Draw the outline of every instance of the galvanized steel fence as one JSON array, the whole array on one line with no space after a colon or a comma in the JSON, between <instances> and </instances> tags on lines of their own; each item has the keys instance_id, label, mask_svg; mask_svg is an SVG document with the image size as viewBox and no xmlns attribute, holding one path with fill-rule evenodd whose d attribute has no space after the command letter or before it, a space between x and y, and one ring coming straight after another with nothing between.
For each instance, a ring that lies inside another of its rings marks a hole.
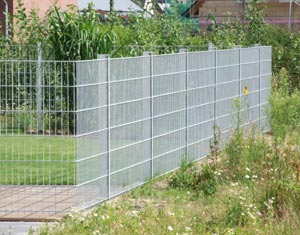
<instances>
[{"instance_id":1,"label":"galvanized steel fence","mask_svg":"<svg viewBox=\"0 0 300 235\"><path fill-rule=\"evenodd\" d=\"M234 116L240 111L244 126L255 126L261 130L268 129L268 124L265 109L268 105L268 98L270 91L271 63L271 47L256 46L249 48L236 48L228 50L216 50L212 47L209 51L189 52L183 50L178 53L163 55L153 55L145 52L143 56L128 58L112 58L102 55L98 60L66 62L35 60L31 61L0 60L0 106L0 217L50 217L69 211L71 207L82 209L92 206L142 184L148 179L170 171L180 166L183 159L196 160L205 157L210 152L210 142L214 134L213 125L219 126L225 144ZM242 110L234 110L233 105L234 100L241 100L245 105Z\"/></svg>"}]
</instances>

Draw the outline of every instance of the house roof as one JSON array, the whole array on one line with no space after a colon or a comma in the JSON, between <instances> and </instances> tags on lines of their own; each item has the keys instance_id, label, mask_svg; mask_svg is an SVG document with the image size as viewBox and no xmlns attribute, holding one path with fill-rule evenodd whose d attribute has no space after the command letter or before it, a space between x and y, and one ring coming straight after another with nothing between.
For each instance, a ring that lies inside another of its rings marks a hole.
<instances>
[{"instance_id":1,"label":"house roof","mask_svg":"<svg viewBox=\"0 0 300 235\"><path fill-rule=\"evenodd\" d=\"M114 0L114 10L117 11L121 12L134 11L142 11L143 9L136 4L134 3L130 0ZM94 2L93 3L96 9L104 11L110 11L109 0L78 0L78 6L79 10L82 10L87 7L90 2Z\"/></svg>"},{"instance_id":2,"label":"house roof","mask_svg":"<svg viewBox=\"0 0 300 235\"><path fill-rule=\"evenodd\" d=\"M194 0L189 8L186 9L182 14L182 16L190 16L190 15L192 16L196 14L196 13L199 9L200 8L202 7L206 0Z\"/></svg>"}]
</instances>

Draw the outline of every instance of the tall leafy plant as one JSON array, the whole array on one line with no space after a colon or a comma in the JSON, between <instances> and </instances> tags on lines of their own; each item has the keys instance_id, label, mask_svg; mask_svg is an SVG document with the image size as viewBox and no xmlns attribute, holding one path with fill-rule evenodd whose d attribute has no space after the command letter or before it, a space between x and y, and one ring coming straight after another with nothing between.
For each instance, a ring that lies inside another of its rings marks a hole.
<instances>
[{"instance_id":1,"label":"tall leafy plant","mask_svg":"<svg viewBox=\"0 0 300 235\"><path fill-rule=\"evenodd\" d=\"M264 19L266 14L265 13L265 5L260 3L258 3L262 1L254 0L250 0L250 1L247 7L245 16L247 24L246 31L246 44L249 45L260 43L262 42L265 32L265 24Z\"/></svg>"},{"instance_id":2,"label":"tall leafy plant","mask_svg":"<svg viewBox=\"0 0 300 235\"><path fill-rule=\"evenodd\" d=\"M98 54L106 54L111 52L116 41L116 35L112 29L106 27L102 24L96 11L92 7L90 4L89 7L81 13L73 8L68 11L62 11L57 6L53 7L48 16L47 41L52 49L56 59L63 60L69 60L92 59L96 58Z\"/></svg>"},{"instance_id":3,"label":"tall leafy plant","mask_svg":"<svg viewBox=\"0 0 300 235\"><path fill-rule=\"evenodd\" d=\"M106 27L101 23L98 15L91 4L87 9L80 13L74 7L68 11L62 11L57 6L53 7L48 16L47 33L47 42L53 53L56 60L62 60L66 61L73 60L96 59L98 54L109 54L112 52L116 39L116 35L112 29L112 27ZM64 64L63 68L59 68L62 72L61 76L63 85L69 88L62 90L62 97L64 97L65 106L68 106L68 110L75 110L76 105L75 94L76 90L72 89L75 84L75 72L72 68L73 64ZM68 132L71 133L75 132L75 116L70 112L67 117L69 121Z\"/></svg>"}]
</instances>

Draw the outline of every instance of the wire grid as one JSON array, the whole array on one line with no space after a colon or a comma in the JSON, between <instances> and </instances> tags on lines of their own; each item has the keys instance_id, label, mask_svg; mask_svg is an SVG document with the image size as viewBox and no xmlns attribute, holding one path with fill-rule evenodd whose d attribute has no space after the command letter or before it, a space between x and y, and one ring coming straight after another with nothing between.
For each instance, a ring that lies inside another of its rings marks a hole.
<instances>
[{"instance_id":1,"label":"wire grid","mask_svg":"<svg viewBox=\"0 0 300 235\"><path fill-rule=\"evenodd\" d=\"M16 60L0 60L0 164L0 218L31 218L50 217L75 205L74 199L75 195L75 186L76 128L76 120L75 97L76 93L75 80L75 62Z\"/></svg>"},{"instance_id":2,"label":"wire grid","mask_svg":"<svg viewBox=\"0 0 300 235\"><path fill-rule=\"evenodd\" d=\"M228 50L217 50L211 47L209 51L197 52L189 52L182 50L177 54L153 55L146 53L139 57L113 59L103 56L96 61L77 62L77 129L77 207L81 209L88 207L115 196L144 183L148 179L166 173L179 167L183 159L196 160L203 158L210 152L210 142L213 137L213 126L217 125L221 130L223 143L227 141L231 127L235 125L234 118L239 112L242 120L241 126L254 127L263 131L269 130L265 109L268 105L268 98L270 91L271 63L271 47L257 46L249 48L236 48ZM240 100L243 105L238 110L233 107L234 100ZM244 93L246 86L249 93Z\"/></svg>"},{"instance_id":3,"label":"wire grid","mask_svg":"<svg viewBox=\"0 0 300 235\"><path fill-rule=\"evenodd\" d=\"M219 125L224 144L228 138L230 128L235 125L234 120L236 113L241 112L243 127L255 126L261 130L268 130L267 116L264 110L268 107L268 98L270 91L271 63L271 48L258 46L250 48L236 48L228 50L217 50L211 47L209 51L197 52L189 52L182 50L177 54L155 55L148 53L138 57L112 59L102 54L97 60L68 62L50 61L43 61L39 52L37 60L0 60L0 218L46 218L62 215L73 208L82 209L92 206L144 183L148 179L166 173L179 167L183 159L197 160L206 156L210 150L210 141L213 137L213 125ZM235 99L242 101L245 105L239 110L232 108ZM250 91L244 95L245 86Z\"/></svg>"}]
</instances>

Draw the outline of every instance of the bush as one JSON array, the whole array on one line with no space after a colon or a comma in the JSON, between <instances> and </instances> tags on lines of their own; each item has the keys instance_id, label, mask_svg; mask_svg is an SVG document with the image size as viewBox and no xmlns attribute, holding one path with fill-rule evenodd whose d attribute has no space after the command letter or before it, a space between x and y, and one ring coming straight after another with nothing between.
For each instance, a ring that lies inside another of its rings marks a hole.
<instances>
[{"instance_id":1,"label":"bush","mask_svg":"<svg viewBox=\"0 0 300 235\"><path fill-rule=\"evenodd\" d=\"M217 181L215 175L215 173L216 167L208 164L203 166L204 167L200 170L192 163L188 163L185 161L183 161L181 166L178 172L177 172L170 178L169 182L169 186L173 188L190 190L201 191L207 196L213 195L217 190Z\"/></svg>"},{"instance_id":2,"label":"bush","mask_svg":"<svg viewBox=\"0 0 300 235\"><path fill-rule=\"evenodd\" d=\"M270 98L269 121L271 126L272 132L276 141L279 140L284 140L288 132L298 131L300 127L300 92L296 91L289 95L290 91L288 81L289 78L285 69L282 69L279 74L279 75L274 78L274 89Z\"/></svg>"}]
</instances>

